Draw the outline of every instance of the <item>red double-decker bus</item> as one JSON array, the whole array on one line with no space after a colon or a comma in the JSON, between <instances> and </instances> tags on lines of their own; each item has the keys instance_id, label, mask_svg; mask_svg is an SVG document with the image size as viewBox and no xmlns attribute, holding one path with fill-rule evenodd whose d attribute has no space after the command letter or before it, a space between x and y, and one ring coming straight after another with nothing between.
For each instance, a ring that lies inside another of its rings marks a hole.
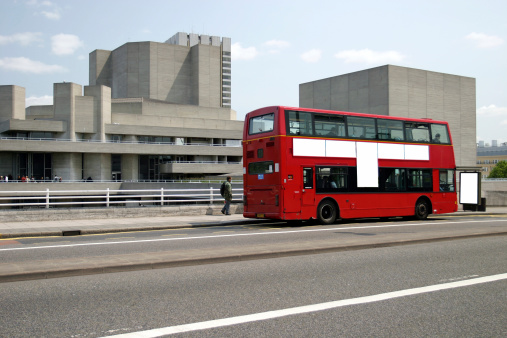
<instances>
[{"instance_id":1,"label":"red double-decker bus","mask_svg":"<svg viewBox=\"0 0 507 338\"><path fill-rule=\"evenodd\" d=\"M334 223L338 218L354 218L412 216L418 219L424 219L430 214L457 212L457 197L455 187L455 162L452 141L447 122L424 119L403 118L366 114L277 106L258 109L246 114L243 137L244 187L244 217L290 220L302 220L317 219L324 224Z\"/></svg>"}]
</instances>

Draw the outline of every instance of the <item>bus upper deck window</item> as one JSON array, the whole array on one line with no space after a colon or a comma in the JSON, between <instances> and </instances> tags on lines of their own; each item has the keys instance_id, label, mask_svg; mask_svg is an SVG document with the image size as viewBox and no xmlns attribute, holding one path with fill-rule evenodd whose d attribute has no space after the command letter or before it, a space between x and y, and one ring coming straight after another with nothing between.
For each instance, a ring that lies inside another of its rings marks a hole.
<instances>
[{"instance_id":1,"label":"bus upper deck window","mask_svg":"<svg viewBox=\"0 0 507 338\"><path fill-rule=\"evenodd\" d=\"M274 129L274 113L269 113L271 114L267 114L250 118L249 123L249 135L263 133L273 131Z\"/></svg>"},{"instance_id":2,"label":"bus upper deck window","mask_svg":"<svg viewBox=\"0 0 507 338\"><path fill-rule=\"evenodd\" d=\"M431 124L431 131L432 143L436 143L449 144L450 142L449 136L448 133L447 126L443 124Z\"/></svg>"},{"instance_id":3,"label":"bus upper deck window","mask_svg":"<svg viewBox=\"0 0 507 338\"><path fill-rule=\"evenodd\" d=\"M287 115L286 120L287 124L286 129L288 135L302 135L313 136L313 129L312 114L308 112L291 111L287 111Z\"/></svg>"}]
</instances>

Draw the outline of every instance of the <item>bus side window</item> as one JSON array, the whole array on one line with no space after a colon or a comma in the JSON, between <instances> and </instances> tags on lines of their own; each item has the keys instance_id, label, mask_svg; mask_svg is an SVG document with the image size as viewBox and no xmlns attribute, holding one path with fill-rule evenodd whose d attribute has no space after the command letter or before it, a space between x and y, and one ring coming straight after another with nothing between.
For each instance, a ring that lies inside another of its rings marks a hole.
<instances>
[{"instance_id":1,"label":"bus side window","mask_svg":"<svg viewBox=\"0 0 507 338\"><path fill-rule=\"evenodd\" d=\"M406 122L405 125L405 133L407 141L411 141L429 143L430 139L429 124L425 123Z\"/></svg>"},{"instance_id":2,"label":"bus side window","mask_svg":"<svg viewBox=\"0 0 507 338\"><path fill-rule=\"evenodd\" d=\"M431 129L432 143L437 143L448 144L450 143L449 134L448 136L447 126L442 124L431 124Z\"/></svg>"},{"instance_id":3,"label":"bus side window","mask_svg":"<svg viewBox=\"0 0 507 338\"><path fill-rule=\"evenodd\" d=\"M306 112L290 111L286 111L286 128L288 135L304 135L313 136L313 125L311 113Z\"/></svg>"},{"instance_id":4,"label":"bus side window","mask_svg":"<svg viewBox=\"0 0 507 338\"><path fill-rule=\"evenodd\" d=\"M376 139L377 136L375 124L375 119L371 118L357 117L347 116L348 135L349 137L363 139Z\"/></svg>"},{"instance_id":5,"label":"bus side window","mask_svg":"<svg viewBox=\"0 0 507 338\"><path fill-rule=\"evenodd\" d=\"M345 130L345 121L343 116L336 116L329 114L314 114L315 124L315 135L319 136L332 137L346 137Z\"/></svg>"},{"instance_id":6,"label":"bus side window","mask_svg":"<svg viewBox=\"0 0 507 338\"><path fill-rule=\"evenodd\" d=\"M391 140L400 141L404 140L403 129L403 121L388 120L378 119L377 122L377 129L378 139L385 140Z\"/></svg>"},{"instance_id":7,"label":"bus side window","mask_svg":"<svg viewBox=\"0 0 507 338\"><path fill-rule=\"evenodd\" d=\"M439 181L440 191L443 192L454 192L454 170L440 170L439 175Z\"/></svg>"},{"instance_id":8,"label":"bus side window","mask_svg":"<svg viewBox=\"0 0 507 338\"><path fill-rule=\"evenodd\" d=\"M303 171L303 183L304 189L313 189L314 185L313 184L313 168L304 168Z\"/></svg>"}]
</instances>

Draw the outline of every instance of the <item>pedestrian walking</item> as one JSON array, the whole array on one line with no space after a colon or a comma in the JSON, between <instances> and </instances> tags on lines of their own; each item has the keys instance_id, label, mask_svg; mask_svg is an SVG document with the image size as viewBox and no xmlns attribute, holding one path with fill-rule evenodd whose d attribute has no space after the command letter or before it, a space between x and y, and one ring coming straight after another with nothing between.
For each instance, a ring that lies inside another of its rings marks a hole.
<instances>
[{"instance_id":1,"label":"pedestrian walking","mask_svg":"<svg viewBox=\"0 0 507 338\"><path fill-rule=\"evenodd\" d=\"M232 186L231 184L232 178L231 176L227 176L227 180L223 183L223 189L221 189L222 196L223 196L225 200L224 202L224 206L221 211L222 213L226 215L230 215L230 205L232 201Z\"/></svg>"}]
</instances>

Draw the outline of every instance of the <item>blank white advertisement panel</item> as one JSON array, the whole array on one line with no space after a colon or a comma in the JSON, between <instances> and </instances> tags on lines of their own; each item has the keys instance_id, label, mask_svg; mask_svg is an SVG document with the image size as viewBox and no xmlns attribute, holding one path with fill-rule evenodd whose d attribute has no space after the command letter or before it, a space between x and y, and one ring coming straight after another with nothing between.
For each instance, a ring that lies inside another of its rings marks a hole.
<instances>
[{"instance_id":1,"label":"blank white advertisement panel","mask_svg":"<svg viewBox=\"0 0 507 338\"><path fill-rule=\"evenodd\" d=\"M377 147L377 143L359 142L356 143L357 159L357 187L378 187L378 164Z\"/></svg>"},{"instance_id":2,"label":"blank white advertisement panel","mask_svg":"<svg viewBox=\"0 0 507 338\"><path fill-rule=\"evenodd\" d=\"M293 141L293 156L315 156L326 157L326 149L325 140L319 139L302 139L295 138Z\"/></svg>"},{"instance_id":3,"label":"blank white advertisement panel","mask_svg":"<svg viewBox=\"0 0 507 338\"><path fill-rule=\"evenodd\" d=\"M459 204L479 204L479 198L480 194L479 189L479 185L480 173L476 172L461 172L460 175L460 193L459 200L460 198Z\"/></svg>"},{"instance_id":4,"label":"blank white advertisement panel","mask_svg":"<svg viewBox=\"0 0 507 338\"><path fill-rule=\"evenodd\" d=\"M356 149L355 142L351 141L342 141L326 140L326 157L337 157L356 158Z\"/></svg>"},{"instance_id":5,"label":"blank white advertisement panel","mask_svg":"<svg viewBox=\"0 0 507 338\"><path fill-rule=\"evenodd\" d=\"M393 159L404 160L405 158L405 149L403 144L397 144L379 143L378 146L378 158L381 159Z\"/></svg>"}]
</instances>

